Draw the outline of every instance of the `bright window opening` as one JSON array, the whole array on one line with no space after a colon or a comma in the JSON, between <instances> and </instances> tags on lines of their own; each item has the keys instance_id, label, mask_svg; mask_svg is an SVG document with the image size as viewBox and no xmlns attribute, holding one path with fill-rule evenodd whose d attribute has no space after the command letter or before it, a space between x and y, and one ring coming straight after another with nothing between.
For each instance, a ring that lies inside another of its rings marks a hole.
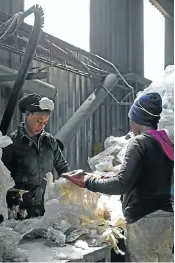
<instances>
[{"instance_id":1,"label":"bright window opening","mask_svg":"<svg viewBox=\"0 0 175 263\"><path fill-rule=\"evenodd\" d=\"M90 10L90 0L32 0L25 0L25 10L36 4L38 4L43 7L44 11L44 16L45 20L44 27L44 31L73 45L85 50L89 51L89 40L90 14L89 16ZM33 15L29 16L31 17L26 18L25 22L29 24L33 25Z\"/></svg>"},{"instance_id":2,"label":"bright window opening","mask_svg":"<svg viewBox=\"0 0 175 263\"><path fill-rule=\"evenodd\" d=\"M151 80L157 79L159 77L163 74L164 70L164 57L165 35L165 19L161 13L148 1L150 0L144 0L144 73L145 77Z\"/></svg>"}]
</instances>

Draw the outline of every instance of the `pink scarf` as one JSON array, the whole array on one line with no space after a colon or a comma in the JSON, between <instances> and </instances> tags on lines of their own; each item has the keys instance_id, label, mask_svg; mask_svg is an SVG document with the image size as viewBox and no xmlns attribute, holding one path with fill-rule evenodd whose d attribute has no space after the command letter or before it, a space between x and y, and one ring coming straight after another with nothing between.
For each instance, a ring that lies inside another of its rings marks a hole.
<instances>
[{"instance_id":1,"label":"pink scarf","mask_svg":"<svg viewBox=\"0 0 175 263\"><path fill-rule=\"evenodd\" d=\"M167 134L164 130L149 130L145 133L149 134L158 140L167 156L170 160L174 161L174 145L169 138Z\"/></svg>"}]
</instances>

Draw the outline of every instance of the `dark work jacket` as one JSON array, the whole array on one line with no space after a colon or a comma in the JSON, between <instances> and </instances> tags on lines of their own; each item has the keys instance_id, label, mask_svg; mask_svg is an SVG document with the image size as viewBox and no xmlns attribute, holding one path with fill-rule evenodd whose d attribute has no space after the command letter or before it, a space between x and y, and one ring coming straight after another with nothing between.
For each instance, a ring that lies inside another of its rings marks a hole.
<instances>
[{"instance_id":1,"label":"dark work jacket","mask_svg":"<svg viewBox=\"0 0 175 263\"><path fill-rule=\"evenodd\" d=\"M142 134L132 139L129 143L121 169L117 176L109 179L90 179L86 180L85 185L86 188L94 192L98 192L110 195L123 195L123 212L127 223L133 223L145 216L157 210L173 211L171 201L170 191L171 185L171 180L173 172L173 168L174 162L169 159L163 150L159 142L151 136L146 136Z\"/></svg>"},{"instance_id":2,"label":"dark work jacket","mask_svg":"<svg viewBox=\"0 0 175 263\"><path fill-rule=\"evenodd\" d=\"M67 172L69 169L68 165L62 154L62 153L59 147L59 142L50 134L44 131L39 135L37 143L28 137L22 124L20 124L17 130L10 135L13 142L14 143L3 149L3 153L2 160L5 165L10 171L13 178L15 182L15 188L19 189L28 190L31 192L25 195L29 197L26 199L24 194L24 199L26 202L26 206L41 205L46 185L46 181L45 179L46 173L54 171L53 170L54 167L59 177L63 172Z\"/></svg>"}]
</instances>

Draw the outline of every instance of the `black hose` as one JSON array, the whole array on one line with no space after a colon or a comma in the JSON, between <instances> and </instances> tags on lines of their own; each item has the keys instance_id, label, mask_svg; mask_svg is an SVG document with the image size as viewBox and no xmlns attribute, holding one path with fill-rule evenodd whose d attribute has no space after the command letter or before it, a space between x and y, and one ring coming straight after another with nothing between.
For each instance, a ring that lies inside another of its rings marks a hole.
<instances>
[{"instance_id":1,"label":"black hose","mask_svg":"<svg viewBox=\"0 0 175 263\"><path fill-rule=\"evenodd\" d=\"M26 79L27 74L29 70L31 63L37 47L40 37L41 33L41 29L43 26L43 21L44 23L43 16L44 14L42 8L36 5L30 9L25 12L24 13L24 17L25 17L33 12L35 17L34 27L33 28L28 44L19 69L18 74L15 81L12 92L11 94L2 119L0 127L0 130L4 136L7 133L16 105L20 97L21 92Z\"/></svg>"}]
</instances>

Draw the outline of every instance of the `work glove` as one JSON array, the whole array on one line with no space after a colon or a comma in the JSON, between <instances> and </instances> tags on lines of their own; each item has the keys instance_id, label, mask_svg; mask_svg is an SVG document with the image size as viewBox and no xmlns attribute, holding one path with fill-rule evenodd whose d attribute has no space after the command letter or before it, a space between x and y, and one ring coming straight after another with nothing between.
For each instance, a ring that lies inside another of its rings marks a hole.
<instances>
[{"instance_id":1,"label":"work glove","mask_svg":"<svg viewBox=\"0 0 175 263\"><path fill-rule=\"evenodd\" d=\"M73 171L65 173L62 174L61 177L65 178L78 186L82 188L86 187L85 186L85 183L86 179L90 177L90 175L84 171L82 170L77 170Z\"/></svg>"}]
</instances>

